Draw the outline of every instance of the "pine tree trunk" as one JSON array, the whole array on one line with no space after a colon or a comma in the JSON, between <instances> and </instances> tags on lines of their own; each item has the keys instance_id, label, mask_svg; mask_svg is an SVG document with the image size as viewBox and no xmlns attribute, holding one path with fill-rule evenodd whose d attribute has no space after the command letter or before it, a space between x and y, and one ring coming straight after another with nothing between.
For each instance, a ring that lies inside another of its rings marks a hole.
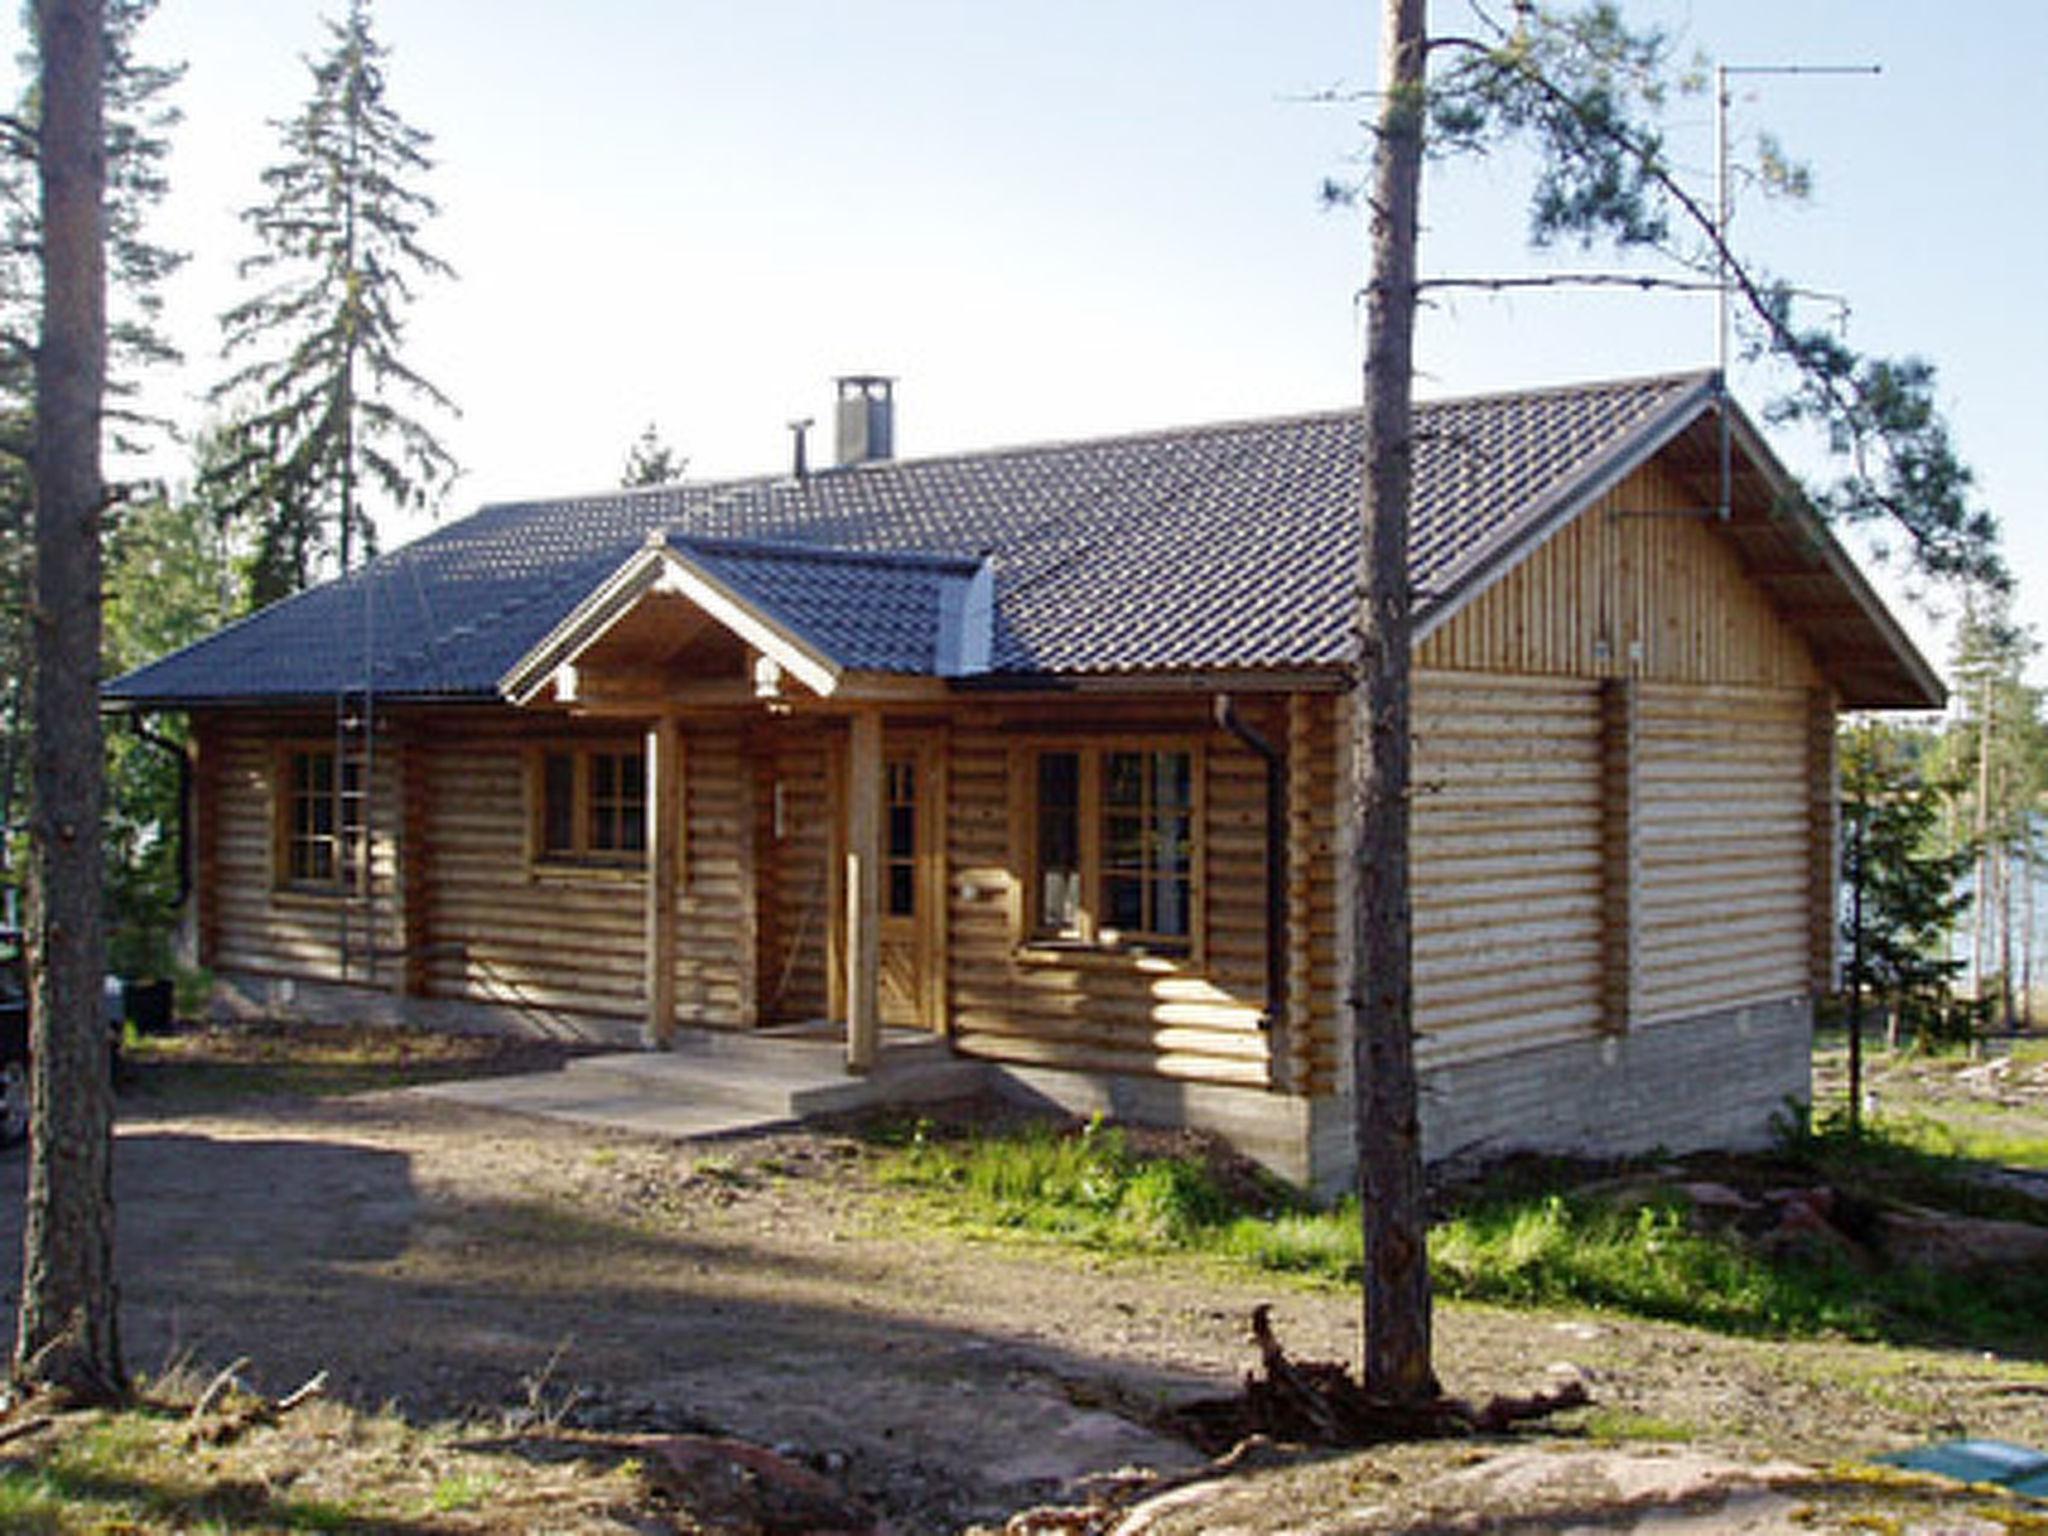
<instances>
[{"instance_id":1,"label":"pine tree trunk","mask_svg":"<svg viewBox=\"0 0 2048 1536\"><path fill-rule=\"evenodd\" d=\"M105 366L104 163L102 119L102 0L38 0L41 60L44 315L36 366L35 533L31 932L33 995L33 1108L22 1295L14 1369L16 1381L83 1401L109 1401L124 1392L114 1287L110 1060L102 1007L101 826L103 759L97 694L101 579L99 528L103 502L99 449Z\"/></svg>"},{"instance_id":2,"label":"pine tree trunk","mask_svg":"<svg viewBox=\"0 0 2048 1536\"><path fill-rule=\"evenodd\" d=\"M1431 1361L1431 1312L1418 1102L1412 1031L1411 924L1409 879L1410 609L1407 550L1412 481L1412 357L1416 304L1416 249L1423 136L1425 0L1388 0L1382 46L1382 101L1373 171L1372 270L1368 301L1366 384L1366 475L1359 607L1354 638L1357 681L1352 713L1351 851L1355 889L1346 1002L1352 1030L1357 1145L1365 1255L1363 1379L1368 1390L1390 1401L1415 1402L1438 1394Z\"/></svg>"}]
</instances>

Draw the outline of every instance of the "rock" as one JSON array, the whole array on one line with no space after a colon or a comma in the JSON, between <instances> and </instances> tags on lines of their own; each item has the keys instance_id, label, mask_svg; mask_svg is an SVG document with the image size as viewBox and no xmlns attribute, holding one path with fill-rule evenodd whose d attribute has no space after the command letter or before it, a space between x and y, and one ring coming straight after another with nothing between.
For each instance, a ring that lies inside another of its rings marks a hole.
<instances>
[{"instance_id":1,"label":"rock","mask_svg":"<svg viewBox=\"0 0 2048 1536\"><path fill-rule=\"evenodd\" d=\"M1885 1253L1892 1261L1952 1272L2048 1265L2048 1227L1913 1208L1883 1213L1879 1219L1879 1241Z\"/></svg>"},{"instance_id":2,"label":"rock","mask_svg":"<svg viewBox=\"0 0 2048 1536\"><path fill-rule=\"evenodd\" d=\"M732 1438L681 1434L648 1442L644 1463L647 1482L675 1501L692 1520L707 1528L757 1531L766 1536L884 1536L878 1517L819 1475L763 1446Z\"/></svg>"},{"instance_id":3,"label":"rock","mask_svg":"<svg viewBox=\"0 0 2048 1536\"><path fill-rule=\"evenodd\" d=\"M1723 1212L1733 1216L1755 1209L1755 1202L1730 1186L1710 1181L1693 1181L1676 1185L1676 1192L1682 1196L1697 1210Z\"/></svg>"}]
</instances>

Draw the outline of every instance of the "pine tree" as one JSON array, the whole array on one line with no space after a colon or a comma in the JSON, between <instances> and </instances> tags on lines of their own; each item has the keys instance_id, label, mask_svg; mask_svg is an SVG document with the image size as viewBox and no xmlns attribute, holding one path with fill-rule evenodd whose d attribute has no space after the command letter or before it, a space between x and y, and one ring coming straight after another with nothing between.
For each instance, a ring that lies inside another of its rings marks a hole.
<instances>
[{"instance_id":1,"label":"pine tree","mask_svg":"<svg viewBox=\"0 0 2048 1536\"><path fill-rule=\"evenodd\" d=\"M36 425L33 362L42 309L41 208L35 187L43 96L34 28L31 47L23 62L26 79L17 109L0 138L0 881L8 869L4 833L16 824L28 744L26 681L30 640L22 619L28 608L31 487L29 465ZM136 395L142 370L178 359L159 327L162 285L186 257L148 238L148 219L167 191L168 136L180 116L170 97L185 68L148 61L139 53L138 38L158 0L105 0L102 44L109 305L108 407L103 415L109 448L132 449L164 424L143 419L121 404Z\"/></svg>"},{"instance_id":2,"label":"pine tree","mask_svg":"<svg viewBox=\"0 0 2048 1536\"><path fill-rule=\"evenodd\" d=\"M1993 520L1970 500L1970 481L1934 405L1934 371L1921 361L1864 358L1826 330L1799 326L1793 288L1744 265L1666 157L1657 118L1673 88L1662 34L1630 30L1610 0L1560 10L1518 0L1506 25L1473 7L1480 36L1430 35L1425 0L1382 0L1382 77L1370 178L1371 270L1367 287L1363 557L1353 649L1351 868L1358 892L1344 1007L1353 1043L1356 1127L1365 1241L1364 1379L1370 1392L1411 1403L1434 1393L1412 1012L1411 907L1408 874L1410 595L1405 553L1411 512L1413 333L1422 293L1461 281L1419 276L1421 165L1430 151L1488 151L1511 139L1534 145L1539 159L1530 210L1532 238L1651 249L1730 286L1757 352L1787 366L1792 381L1769 415L1819 424L1844 468L1814 500L1825 510L1852 520L1886 520L1903 538L1916 569L1933 577L2009 585Z\"/></svg>"},{"instance_id":3,"label":"pine tree","mask_svg":"<svg viewBox=\"0 0 2048 1536\"><path fill-rule=\"evenodd\" d=\"M351 0L342 22L326 21L330 50L309 64L313 90L301 113L277 126L284 158L261 175L268 199L244 212L260 248L239 269L262 286L222 316L225 358L252 355L212 392L231 412L208 491L225 515L250 529L252 598L267 602L313 583L331 558L344 570L376 549L377 529L363 493L370 486L396 507L426 507L437 500L457 473L454 459L411 409L422 406L452 413L451 401L403 360L404 318L417 279L454 275L421 241L422 228L439 210L417 183L431 167L429 135L401 119L386 100L385 50L372 33L369 0Z\"/></svg>"},{"instance_id":4,"label":"pine tree","mask_svg":"<svg viewBox=\"0 0 2048 1536\"><path fill-rule=\"evenodd\" d=\"M100 885L103 782L97 689L100 633L101 420L107 359L105 197L107 178L102 111L104 20L101 0L41 0L35 12L45 104L40 133L42 319L35 359L35 574L32 883L31 889L32 1113L20 1314L12 1371L16 1383L86 1401L108 1401L125 1393L113 1269L112 1094L101 1002L104 946Z\"/></svg>"}]
</instances>

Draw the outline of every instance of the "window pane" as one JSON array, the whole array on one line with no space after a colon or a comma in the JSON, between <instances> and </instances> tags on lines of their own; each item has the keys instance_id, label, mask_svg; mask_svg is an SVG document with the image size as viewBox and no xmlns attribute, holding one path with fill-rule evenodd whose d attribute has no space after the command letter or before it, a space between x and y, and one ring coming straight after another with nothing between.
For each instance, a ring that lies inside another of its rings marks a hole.
<instances>
[{"instance_id":1,"label":"window pane","mask_svg":"<svg viewBox=\"0 0 2048 1536\"><path fill-rule=\"evenodd\" d=\"M544 851L550 853L566 853L573 850L575 776L573 756L563 753L550 753L545 757L543 779L542 843Z\"/></svg>"},{"instance_id":2,"label":"window pane","mask_svg":"<svg viewBox=\"0 0 2048 1536\"><path fill-rule=\"evenodd\" d=\"M1184 815L1162 816L1157 824L1153 868L1159 872L1179 874L1192 867L1192 820Z\"/></svg>"},{"instance_id":3,"label":"window pane","mask_svg":"<svg viewBox=\"0 0 2048 1536\"><path fill-rule=\"evenodd\" d=\"M1136 809L1144 804L1147 754L1117 752L1105 754L1103 794L1105 804L1112 807Z\"/></svg>"},{"instance_id":4,"label":"window pane","mask_svg":"<svg viewBox=\"0 0 2048 1536\"><path fill-rule=\"evenodd\" d=\"M1143 903L1145 883L1142 879L1113 874L1104 880L1105 919L1108 926L1119 931L1140 932L1145 930Z\"/></svg>"},{"instance_id":5,"label":"window pane","mask_svg":"<svg viewBox=\"0 0 2048 1536\"><path fill-rule=\"evenodd\" d=\"M1190 935L1190 884L1186 879L1170 878L1153 881L1154 910L1149 931L1161 936L1183 938Z\"/></svg>"},{"instance_id":6,"label":"window pane","mask_svg":"<svg viewBox=\"0 0 2048 1536\"><path fill-rule=\"evenodd\" d=\"M1080 931L1080 759L1074 752L1050 752L1039 755L1037 778L1038 927L1043 931L1070 936Z\"/></svg>"},{"instance_id":7,"label":"window pane","mask_svg":"<svg viewBox=\"0 0 2048 1536\"><path fill-rule=\"evenodd\" d=\"M1191 754L1183 751L1154 753L1154 795L1156 805L1162 809L1186 809L1192 806L1193 791Z\"/></svg>"},{"instance_id":8,"label":"window pane","mask_svg":"<svg viewBox=\"0 0 2048 1536\"><path fill-rule=\"evenodd\" d=\"M915 916L915 873L913 865L905 863L892 863L887 868L886 913L894 918Z\"/></svg>"},{"instance_id":9,"label":"window pane","mask_svg":"<svg viewBox=\"0 0 2048 1536\"><path fill-rule=\"evenodd\" d=\"M1138 870L1145 866L1146 823L1138 816L1113 815L1106 817L1103 856L1108 867L1114 870Z\"/></svg>"}]
</instances>

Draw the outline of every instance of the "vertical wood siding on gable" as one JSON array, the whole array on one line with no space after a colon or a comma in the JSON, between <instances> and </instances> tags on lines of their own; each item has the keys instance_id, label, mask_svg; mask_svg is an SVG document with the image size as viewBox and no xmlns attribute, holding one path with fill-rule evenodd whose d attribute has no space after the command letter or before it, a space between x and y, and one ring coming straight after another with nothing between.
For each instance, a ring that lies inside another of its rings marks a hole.
<instances>
[{"instance_id":1,"label":"vertical wood siding on gable","mask_svg":"<svg viewBox=\"0 0 2048 1536\"><path fill-rule=\"evenodd\" d=\"M1743 574L1739 560L1710 517L1697 516L1701 500L1653 462L1572 521L1434 631L1417 649L1417 669L1596 677L1632 677L1665 682L1810 688L1820 681L1809 649Z\"/></svg>"}]
</instances>

